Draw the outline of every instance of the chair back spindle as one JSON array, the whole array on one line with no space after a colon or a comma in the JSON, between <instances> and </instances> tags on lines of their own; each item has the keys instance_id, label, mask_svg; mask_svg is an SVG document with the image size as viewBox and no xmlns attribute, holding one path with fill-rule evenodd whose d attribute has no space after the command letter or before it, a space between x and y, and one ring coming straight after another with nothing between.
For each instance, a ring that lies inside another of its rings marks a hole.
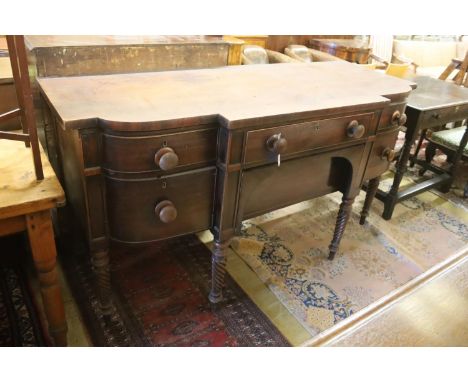
<instances>
[{"instance_id":1,"label":"chair back spindle","mask_svg":"<svg viewBox=\"0 0 468 382\"><path fill-rule=\"evenodd\" d=\"M37 131L35 120L33 98L29 76L24 36L13 36L11 35L6 37L17 98L19 108L11 110L0 115L0 123L19 116L22 127L22 133L2 131L0 131L0 139L7 139L23 141L27 147L31 147L33 158L35 173L37 180L42 180L44 178L39 146Z\"/></svg>"}]
</instances>

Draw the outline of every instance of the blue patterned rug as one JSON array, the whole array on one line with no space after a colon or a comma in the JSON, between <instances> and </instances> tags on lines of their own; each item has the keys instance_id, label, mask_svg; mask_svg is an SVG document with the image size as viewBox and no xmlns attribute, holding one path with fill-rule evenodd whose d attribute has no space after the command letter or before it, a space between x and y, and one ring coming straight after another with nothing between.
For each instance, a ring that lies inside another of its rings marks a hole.
<instances>
[{"instance_id":1,"label":"blue patterned rug","mask_svg":"<svg viewBox=\"0 0 468 382\"><path fill-rule=\"evenodd\" d=\"M365 194L361 192L353 207L354 212L348 224L339 252L332 262L327 259L329 243L332 237L341 194L337 193L283 209L245 222L241 236L233 240L231 247L250 267L305 328L313 336L332 326L387 294L448 257L468 243L468 214L454 204L429 192L408 200L397 206L392 220L386 221L380 217L383 207L377 199L372 207L368 222L365 226L359 225L359 215ZM383 188L390 186L388 179L383 181Z\"/></svg>"}]
</instances>

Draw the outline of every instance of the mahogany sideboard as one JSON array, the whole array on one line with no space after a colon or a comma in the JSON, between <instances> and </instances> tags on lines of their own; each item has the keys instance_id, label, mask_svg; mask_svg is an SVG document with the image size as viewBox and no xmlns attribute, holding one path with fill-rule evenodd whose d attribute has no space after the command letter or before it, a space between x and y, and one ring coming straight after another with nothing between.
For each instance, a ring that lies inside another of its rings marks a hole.
<instances>
[{"instance_id":1,"label":"mahogany sideboard","mask_svg":"<svg viewBox=\"0 0 468 382\"><path fill-rule=\"evenodd\" d=\"M37 79L48 110L47 121L58 142L61 167L57 171L63 180L68 199L86 232L99 287L102 308L105 313L111 309L108 245L110 240L119 243L144 243L210 229L214 236L211 302L221 301L225 267L225 249L229 241L238 231L243 220L295 203L337 191L344 193L330 247L330 259L336 253L348 219L353 201L365 180L378 178L388 168L399 129L405 119L404 112L407 98L415 83L366 70L345 62L319 62L321 63L237 66L185 71ZM366 198L363 214L365 219L372 198Z\"/></svg>"}]
</instances>

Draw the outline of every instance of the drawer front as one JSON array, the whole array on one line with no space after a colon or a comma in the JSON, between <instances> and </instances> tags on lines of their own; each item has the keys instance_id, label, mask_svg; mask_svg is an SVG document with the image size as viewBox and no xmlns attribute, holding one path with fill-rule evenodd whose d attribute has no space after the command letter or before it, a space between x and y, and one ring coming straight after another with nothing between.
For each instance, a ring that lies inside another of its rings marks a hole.
<instances>
[{"instance_id":1,"label":"drawer front","mask_svg":"<svg viewBox=\"0 0 468 382\"><path fill-rule=\"evenodd\" d=\"M213 196L216 173L214 167L155 179L126 180L107 177L106 181L110 235L114 239L125 242L141 242L157 240L200 231L210 228L212 219ZM162 202L172 204L171 210L168 210L170 218L175 208L177 216L171 222L162 222L161 217L162 211L155 212L155 208Z\"/></svg>"},{"instance_id":2,"label":"drawer front","mask_svg":"<svg viewBox=\"0 0 468 382\"><path fill-rule=\"evenodd\" d=\"M347 129L352 120L356 120L360 124L364 125L365 129L361 138L370 135L374 133L373 113L366 113L357 115L306 122L252 131L247 133L247 137L245 157L245 163L250 163L266 161L276 161L277 155L267 149L267 142L271 137L281 133L281 137L287 141L286 147L282 154L283 155L291 154L313 149L319 148L356 140L356 139L347 135Z\"/></svg>"},{"instance_id":3,"label":"drawer front","mask_svg":"<svg viewBox=\"0 0 468 382\"><path fill-rule=\"evenodd\" d=\"M423 126L426 128L434 127L443 125L447 123L462 120L468 117L468 105L462 105L446 108L436 110L426 111L422 117Z\"/></svg>"},{"instance_id":4,"label":"drawer front","mask_svg":"<svg viewBox=\"0 0 468 382\"><path fill-rule=\"evenodd\" d=\"M399 128L394 129L377 135L376 140L373 145L364 177L364 180L372 179L384 173L389 167L391 161L388 155L391 152L388 150L393 150L399 133Z\"/></svg>"},{"instance_id":5,"label":"drawer front","mask_svg":"<svg viewBox=\"0 0 468 382\"><path fill-rule=\"evenodd\" d=\"M173 134L150 136L132 137L124 136L104 135L104 167L111 171L122 172L136 172L181 170L186 166L207 164L216 161L217 130L212 128ZM177 157L177 164L169 170L163 170L155 160L155 156L161 148L170 148Z\"/></svg>"},{"instance_id":6,"label":"drawer front","mask_svg":"<svg viewBox=\"0 0 468 382\"><path fill-rule=\"evenodd\" d=\"M242 175L242 183L240 205L240 218L244 219L259 215L279 208L333 192L339 189L346 180L346 176L352 173L354 176L358 176L365 145L362 144L343 149L291 160L282 163L280 167L273 165L264 166L244 171Z\"/></svg>"},{"instance_id":7,"label":"drawer front","mask_svg":"<svg viewBox=\"0 0 468 382\"><path fill-rule=\"evenodd\" d=\"M382 112L377 129L379 130L393 127L397 127L398 125L396 118L397 114L401 115L405 112L406 103L400 103L396 104L392 104L385 108Z\"/></svg>"}]
</instances>

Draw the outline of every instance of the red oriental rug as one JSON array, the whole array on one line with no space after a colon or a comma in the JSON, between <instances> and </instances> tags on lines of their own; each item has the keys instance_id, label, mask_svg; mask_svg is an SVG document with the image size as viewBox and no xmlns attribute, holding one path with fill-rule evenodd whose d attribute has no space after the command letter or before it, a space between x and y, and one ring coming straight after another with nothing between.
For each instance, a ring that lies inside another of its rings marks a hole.
<instances>
[{"instance_id":1,"label":"red oriental rug","mask_svg":"<svg viewBox=\"0 0 468 382\"><path fill-rule=\"evenodd\" d=\"M215 306L209 303L207 296L209 291L211 268L211 254L207 247L194 235L143 246L111 249L111 270L115 307L113 315L109 318L103 317L99 310L95 293L89 257L84 250L75 250L72 254L62 249L61 255L68 281L82 313L86 325L95 346L289 346L288 342L232 279L227 274L225 297L223 302Z\"/></svg>"}]
</instances>

